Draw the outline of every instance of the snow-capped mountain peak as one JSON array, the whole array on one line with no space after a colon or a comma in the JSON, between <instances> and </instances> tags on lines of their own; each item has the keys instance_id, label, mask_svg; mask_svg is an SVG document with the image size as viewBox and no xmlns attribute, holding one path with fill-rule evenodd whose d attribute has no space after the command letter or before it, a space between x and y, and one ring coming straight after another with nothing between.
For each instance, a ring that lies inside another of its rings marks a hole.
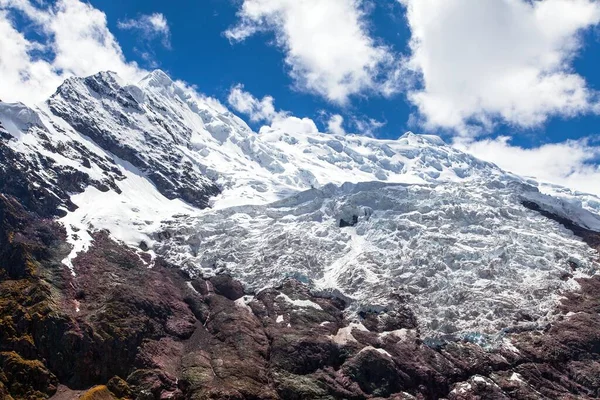
<instances>
[{"instance_id":1,"label":"snow-capped mountain peak","mask_svg":"<svg viewBox=\"0 0 600 400\"><path fill-rule=\"evenodd\" d=\"M411 131L409 131L404 134L398 138L398 141L403 142L409 145L415 146L419 145L434 146L447 146L446 142L440 137L435 135L416 134Z\"/></svg>"},{"instance_id":2,"label":"snow-capped mountain peak","mask_svg":"<svg viewBox=\"0 0 600 400\"><path fill-rule=\"evenodd\" d=\"M140 80L139 85L142 87L170 87L174 83L170 77L163 71L159 69L156 69Z\"/></svg>"},{"instance_id":3,"label":"snow-capped mountain peak","mask_svg":"<svg viewBox=\"0 0 600 400\"><path fill-rule=\"evenodd\" d=\"M107 229L115 239L154 251L193 274L229 273L242 281L254 291L292 276L311 283L315 289L344 297L353 302L352 310L394 308L398 298L408 299L411 307L420 311L425 332L450 333L474 330L493 331L514 317L517 310L527 310L540 321L550 320L559 290L576 287L574 279L562 280L571 262L577 265L577 274L591 274L597 267L592 251L565 229L523 203L527 202L592 230L599 226L600 200L563 191L560 200L542 193L537 182L517 177L446 144L440 137L407 132L396 140L381 140L363 136L314 133L299 134L274 130L257 133L215 101L201 96L172 81L164 72L156 69L136 84L125 83L114 73L104 72L85 78L69 78L46 103L36 109L0 103L0 122L12 137L6 144L7 155L26 171L41 171L30 180L43 192L41 210L58 207L74 250L66 263L89 246L92 230Z\"/></svg>"}]
</instances>

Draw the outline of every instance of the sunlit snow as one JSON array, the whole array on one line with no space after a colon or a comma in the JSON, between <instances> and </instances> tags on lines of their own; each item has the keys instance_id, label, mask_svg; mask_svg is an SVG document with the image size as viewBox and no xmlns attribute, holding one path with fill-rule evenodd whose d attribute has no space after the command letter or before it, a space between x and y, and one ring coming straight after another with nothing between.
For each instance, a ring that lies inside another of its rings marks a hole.
<instances>
[{"instance_id":1,"label":"sunlit snow","mask_svg":"<svg viewBox=\"0 0 600 400\"><path fill-rule=\"evenodd\" d=\"M64 263L73 268L72 259L91 245L91 231L105 229L115 239L137 248L143 240L155 252L198 276L230 272L252 291L277 284L287 277L299 278L321 293L341 296L351 301L350 310L394 308L401 301L412 307L424 332L447 333L474 331L493 332L514 323L517 313L527 314L537 322L551 320L561 291L577 289L574 277L596 273L598 255L561 225L521 205L522 201L533 201L549 212L569 219L586 228L600 231L600 198L520 178L447 145L437 136L406 134L394 141L352 135L304 134L265 129L255 134L245 123L214 100L204 98L176 84L158 70L136 85L124 85L113 73L99 73L96 84L103 85L98 93L71 77L60 90L80 100L74 103L56 95L52 104L69 113L84 113L116 143L160 162L169 170L169 155L186 161L202 178L198 186L215 181L223 192L211 200L211 209L199 210L180 200L170 200L161 195L149 178L141 171L104 150L51 112L46 103L33 110L21 105L0 104L0 118L12 137L11 148L26 154L42 154L63 165L82 171L99 180L104 172L93 163L87 169L67 156L45 149L39 137L46 136L55 143L73 141L114 164L124 178L116 183L122 193L103 192L91 187L71 198L79 208L61 219L74 250ZM134 102L123 106L122 95ZM342 331L338 340L350 340ZM341 219L351 226L339 227Z\"/></svg>"}]
</instances>

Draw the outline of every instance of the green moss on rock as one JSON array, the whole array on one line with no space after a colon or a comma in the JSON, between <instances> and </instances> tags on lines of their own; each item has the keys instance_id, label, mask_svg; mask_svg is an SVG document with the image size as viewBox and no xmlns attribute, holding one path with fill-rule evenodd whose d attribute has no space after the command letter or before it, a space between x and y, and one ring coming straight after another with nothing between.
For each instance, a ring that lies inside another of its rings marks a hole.
<instances>
[{"instance_id":1,"label":"green moss on rock","mask_svg":"<svg viewBox=\"0 0 600 400\"><path fill-rule=\"evenodd\" d=\"M0 352L0 370L2 370L2 380L6 390L14 397L18 398L37 399L46 399L56 392L58 384L58 380L55 375L50 372L43 363L37 360L27 360L23 358L15 352Z\"/></svg>"},{"instance_id":2,"label":"green moss on rock","mask_svg":"<svg viewBox=\"0 0 600 400\"><path fill-rule=\"evenodd\" d=\"M305 376L291 374L282 372L272 374L277 392L282 399L295 400L334 400L335 398L328 394L327 390L315 379L309 375Z\"/></svg>"},{"instance_id":3,"label":"green moss on rock","mask_svg":"<svg viewBox=\"0 0 600 400\"><path fill-rule=\"evenodd\" d=\"M132 393L131 389L128 384L124 380L117 376L111 378L107 384L107 388L115 395L120 398L132 398Z\"/></svg>"},{"instance_id":4,"label":"green moss on rock","mask_svg":"<svg viewBox=\"0 0 600 400\"><path fill-rule=\"evenodd\" d=\"M83 394L80 398L80 400L118 400L118 398L114 396L114 394L110 392L107 386L101 385L92 388Z\"/></svg>"}]
</instances>

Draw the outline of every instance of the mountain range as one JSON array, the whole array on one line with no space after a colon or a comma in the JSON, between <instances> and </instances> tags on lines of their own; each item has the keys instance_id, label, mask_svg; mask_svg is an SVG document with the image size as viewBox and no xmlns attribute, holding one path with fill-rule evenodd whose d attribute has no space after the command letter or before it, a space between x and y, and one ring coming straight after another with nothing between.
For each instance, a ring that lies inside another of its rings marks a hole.
<instances>
[{"instance_id":1,"label":"mountain range","mask_svg":"<svg viewBox=\"0 0 600 400\"><path fill-rule=\"evenodd\" d=\"M373 398L412 399L597 398L600 394L600 278L600 198L508 172L454 148L436 136L407 133L392 141L363 136L292 132L263 128L258 134L216 100L200 95L157 69L133 85L111 72L67 79L47 101L34 107L0 102L0 395L7 399L360 399Z\"/></svg>"}]
</instances>

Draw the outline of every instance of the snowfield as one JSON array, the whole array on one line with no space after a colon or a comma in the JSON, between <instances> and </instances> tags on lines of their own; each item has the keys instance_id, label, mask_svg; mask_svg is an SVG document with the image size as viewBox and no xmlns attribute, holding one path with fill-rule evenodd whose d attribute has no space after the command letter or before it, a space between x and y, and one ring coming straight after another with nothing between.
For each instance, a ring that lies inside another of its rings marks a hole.
<instances>
[{"instance_id":1,"label":"snowfield","mask_svg":"<svg viewBox=\"0 0 600 400\"><path fill-rule=\"evenodd\" d=\"M577 283L567 275L583 276L594 273L598 266L594 259L597 255L569 231L553 221L523 207L521 201L537 191L533 188L512 180L498 180L441 183L437 185L364 183L314 189L266 206L243 206L208 212L200 216L166 223L162 234L171 238L157 245L156 251L194 274L205 276L225 272L239 278L254 290L277 284L286 277L293 277L311 284L317 291L337 293L354 300L350 310L394 308L398 298L404 299L419 316L422 330L431 333L453 334L473 331L491 333L512 325L521 315L541 323L552 319L555 305L561 291L577 289ZM356 226L340 227L340 220L351 221L353 216L359 217Z\"/></svg>"},{"instance_id":2,"label":"snowfield","mask_svg":"<svg viewBox=\"0 0 600 400\"><path fill-rule=\"evenodd\" d=\"M317 291L341 296L351 301L350 311L393 308L401 303L409 305L416 313L422 330L432 335L478 332L491 333L527 320L541 323L552 319L561 291L577 289L576 277L597 273L598 255L563 226L521 205L527 200L586 229L600 231L600 198L516 176L447 145L439 137L408 133L393 141L351 135L307 134L264 129L259 135L213 99L202 97L178 85L161 71L155 71L135 85L124 83L114 73L102 73L86 78L69 78L46 103L33 110L19 104L0 103L0 121L12 137L9 146L34 161L41 153L56 165L86 174L94 181L108 185L88 188L70 197L78 209L68 211L62 219L74 250L64 263L72 268L71 260L88 247L91 230L107 229L114 238L137 248L143 242L155 253L197 275L208 275L226 272L243 281L249 290L259 290L293 276L311 285Z\"/></svg>"}]
</instances>

